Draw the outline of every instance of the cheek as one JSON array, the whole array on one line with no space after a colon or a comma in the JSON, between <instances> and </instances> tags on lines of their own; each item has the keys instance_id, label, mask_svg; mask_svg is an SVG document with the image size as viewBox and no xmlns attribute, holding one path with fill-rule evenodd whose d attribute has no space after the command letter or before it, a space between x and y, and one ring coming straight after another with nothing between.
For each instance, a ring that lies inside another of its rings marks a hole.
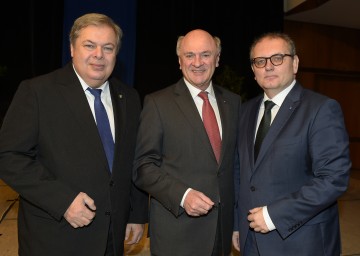
<instances>
[{"instance_id":1,"label":"cheek","mask_svg":"<svg viewBox=\"0 0 360 256\"><path fill-rule=\"evenodd\" d=\"M116 56L111 55L112 56L108 56L106 59L109 64L109 65L114 66L116 63L116 59L117 61Z\"/></svg>"},{"instance_id":2,"label":"cheek","mask_svg":"<svg viewBox=\"0 0 360 256\"><path fill-rule=\"evenodd\" d=\"M253 74L254 72L255 77L259 78L258 79L262 77L262 73L261 70L257 69L253 69Z\"/></svg>"}]
</instances>

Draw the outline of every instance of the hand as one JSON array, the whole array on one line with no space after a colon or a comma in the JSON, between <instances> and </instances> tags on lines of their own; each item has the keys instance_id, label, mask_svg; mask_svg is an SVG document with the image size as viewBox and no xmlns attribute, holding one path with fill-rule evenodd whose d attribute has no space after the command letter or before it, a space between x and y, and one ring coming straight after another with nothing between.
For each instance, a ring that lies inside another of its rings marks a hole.
<instances>
[{"instance_id":1,"label":"hand","mask_svg":"<svg viewBox=\"0 0 360 256\"><path fill-rule=\"evenodd\" d=\"M95 213L96 207L93 199L89 197L86 193L80 192L76 197L64 214L64 218L68 221L71 226L75 228L86 226L90 224L94 218L95 217Z\"/></svg>"},{"instance_id":2,"label":"hand","mask_svg":"<svg viewBox=\"0 0 360 256\"><path fill-rule=\"evenodd\" d=\"M131 239L125 243L129 245L138 243L141 239L143 235L144 229L145 224L132 224L130 223L126 225L125 241L129 239Z\"/></svg>"},{"instance_id":3,"label":"hand","mask_svg":"<svg viewBox=\"0 0 360 256\"><path fill-rule=\"evenodd\" d=\"M256 232L266 233L270 231L269 230L266 224L265 220L263 216L263 209L262 207L258 207L250 210L247 218L250 223L249 224L250 228L251 228Z\"/></svg>"},{"instance_id":4,"label":"hand","mask_svg":"<svg viewBox=\"0 0 360 256\"><path fill-rule=\"evenodd\" d=\"M184 208L188 215L193 216L199 216L207 214L212 208L214 206L214 202L209 198L202 193L193 189L188 192L184 201Z\"/></svg>"},{"instance_id":5,"label":"hand","mask_svg":"<svg viewBox=\"0 0 360 256\"><path fill-rule=\"evenodd\" d=\"M233 246L237 251L240 251L240 246L239 235L239 231L234 231L232 236L232 240Z\"/></svg>"}]
</instances>

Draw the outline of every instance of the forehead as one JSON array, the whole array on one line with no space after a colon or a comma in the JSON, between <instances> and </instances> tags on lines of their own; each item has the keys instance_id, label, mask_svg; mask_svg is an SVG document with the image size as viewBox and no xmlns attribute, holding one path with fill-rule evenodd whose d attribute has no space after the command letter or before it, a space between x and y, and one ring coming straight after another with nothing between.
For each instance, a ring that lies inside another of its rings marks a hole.
<instances>
[{"instance_id":1,"label":"forehead","mask_svg":"<svg viewBox=\"0 0 360 256\"><path fill-rule=\"evenodd\" d=\"M116 40L116 36L114 30L110 27L106 25L101 25L97 26L93 25L90 25L80 30L79 37L80 39L81 37L83 41L88 39L93 40L105 40L103 39L113 42L117 41Z\"/></svg>"},{"instance_id":2,"label":"forehead","mask_svg":"<svg viewBox=\"0 0 360 256\"><path fill-rule=\"evenodd\" d=\"M288 46L284 40L280 38L271 38L267 37L265 38L264 38L256 44L253 50L253 54L256 55L260 55L264 56L279 53L284 53L288 50Z\"/></svg>"},{"instance_id":3,"label":"forehead","mask_svg":"<svg viewBox=\"0 0 360 256\"><path fill-rule=\"evenodd\" d=\"M195 32L185 36L182 42L181 49L184 52L198 52L211 51L215 51L216 49L216 45L214 40L213 37L206 33L202 32Z\"/></svg>"}]
</instances>

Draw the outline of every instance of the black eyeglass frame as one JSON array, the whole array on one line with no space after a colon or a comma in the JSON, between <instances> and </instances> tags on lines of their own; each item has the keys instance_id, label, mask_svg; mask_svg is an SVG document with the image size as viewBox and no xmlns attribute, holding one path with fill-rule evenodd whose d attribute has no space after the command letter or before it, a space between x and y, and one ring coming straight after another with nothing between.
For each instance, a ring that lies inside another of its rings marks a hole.
<instances>
[{"instance_id":1,"label":"black eyeglass frame","mask_svg":"<svg viewBox=\"0 0 360 256\"><path fill-rule=\"evenodd\" d=\"M293 57L295 56L291 54L275 54L269 57L258 57L251 59L251 64L255 65L258 68L262 68L266 66L267 64L267 60L270 60L271 64L275 66L278 66L283 64L283 61L286 56L294 58ZM263 66L260 66L256 65L256 59L264 59L265 61ZM274 64L272 58L274 57L281 57L281 63L278 64Z\"/></svg>"}]
</instances>

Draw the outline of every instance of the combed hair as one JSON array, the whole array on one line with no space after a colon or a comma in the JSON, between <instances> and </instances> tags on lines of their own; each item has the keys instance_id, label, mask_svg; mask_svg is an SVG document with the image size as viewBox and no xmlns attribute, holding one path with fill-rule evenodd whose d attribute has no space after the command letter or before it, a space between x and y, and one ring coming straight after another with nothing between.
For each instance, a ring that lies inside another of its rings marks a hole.
<instances>
[{"instance_id":1,"label":"combed hair","mask_svg":"<svg viewBox=\"0 0 360 256\"><path fill-rule=\"evenodd\" d=\"M123 32L121 28L109 17L103 14L95 13L89 13L80 17L75 20L70 32L69 36L69 40L71 45L74 45L77 38L79 37L81 30L91 25L98 26L108 26L114 30L117 39L116 46L116 55L119 51L121 46L121 40L123 36Z\"/></svg>"}]
</instances>

